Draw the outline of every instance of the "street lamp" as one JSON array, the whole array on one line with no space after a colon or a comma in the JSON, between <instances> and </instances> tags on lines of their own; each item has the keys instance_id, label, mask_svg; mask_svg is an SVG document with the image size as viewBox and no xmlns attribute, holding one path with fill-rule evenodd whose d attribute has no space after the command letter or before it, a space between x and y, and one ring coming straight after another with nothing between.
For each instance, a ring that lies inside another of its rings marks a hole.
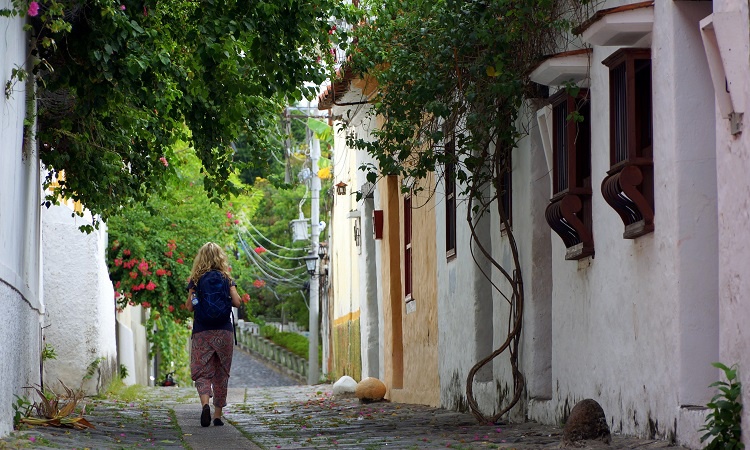
<instances>
[{"instance_id":1,"label":"street lamp","mask_svg":"<svg viewBox=\"0 0 750 450\"><path fill-rule=\"evenodd\" d=\"M309 275L314 276L315 274L316 268L316 264L318 259L318 255L312 254L308 254L308 255L302 258L305 262Z\"/></svg>"}]
</instances>

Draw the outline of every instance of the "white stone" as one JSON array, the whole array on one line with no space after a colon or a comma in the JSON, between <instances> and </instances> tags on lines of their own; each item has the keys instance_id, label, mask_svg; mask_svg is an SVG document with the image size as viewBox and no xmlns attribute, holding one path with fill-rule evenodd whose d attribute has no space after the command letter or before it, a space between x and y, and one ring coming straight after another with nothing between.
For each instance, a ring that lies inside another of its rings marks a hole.
<instances>
[{"instance_id":1,"label":"white stone","mask_svg":"<svg viewBox=\"0 0 750 450\"><path fill-rule=\"evenodd\" d=\"M333 395L353 395L355 391L357 386L357 382L353 378L349 376L343 376L333 384Z\"/></svg>"}]
</instances>

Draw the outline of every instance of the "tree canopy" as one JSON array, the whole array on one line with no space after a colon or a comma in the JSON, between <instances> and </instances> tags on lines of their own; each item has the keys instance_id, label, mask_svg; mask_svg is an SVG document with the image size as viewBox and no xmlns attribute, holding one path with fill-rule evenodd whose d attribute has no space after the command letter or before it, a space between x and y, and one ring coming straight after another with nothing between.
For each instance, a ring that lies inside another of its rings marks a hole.
<instances>
[{"instance_id":1,"label":"tree canopy","mask_svg":"<svg viewBox=\"0 0 750 450\"><path fill-rule=\"evenodd\" d=\"M31 53L32 75L19 68L6 86L6 95L13 95L13 85L28 76L37 81L37 135L41 158L50 171L50 178L64 171L65 176L48 200L53 201L58 195L82 202L88 210L105 220L119 213L121 206L143 201L163 189L175 142L186 141L199 157L205 174L204 186L210 198L219 203L238 188L227 180L234 164L231 144L243 133L253 142L246 163L264 165L268 158L263 137L271 115L276 114L281 106L315 94L313 85L325 80L331 60L329 30L336 19L346 15L346 5L337 0L291 1L181 0L53 0L44 2L13 0L13 10L0 10L0 15L28 15L33 36Z\"/></svg>"}]
</instances>

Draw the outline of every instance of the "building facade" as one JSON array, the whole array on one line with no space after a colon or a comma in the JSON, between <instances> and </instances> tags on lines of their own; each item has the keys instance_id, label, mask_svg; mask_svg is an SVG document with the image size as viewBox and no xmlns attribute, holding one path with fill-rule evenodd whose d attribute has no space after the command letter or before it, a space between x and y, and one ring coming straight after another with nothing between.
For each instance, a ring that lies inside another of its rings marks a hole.
<instances>
[{"instance_id":1,"label":"building facade","mask_svg":"<svg viewBox=\"0 0 750 450\"><path fill-rule=\"evenodd\" d=\"M606 1L577 30L573 46L547 59L531 74L532 81L548 87L550 96L528 100L520 117L532 118L521 126L529 131L512 153L512 232L518 244L525 299L519 361L526 383L523 397L509 417L560 425L577 402L590 397L602 405L612 432L669 440L698 449L707 403L715 392L708 386L722 375L711 363L737 364L743 382L747 341L743 328L747 298L743 275L750 262L744 250L747 233L747 131L742 129L742 115L750 90L747 80L750 40L747 3L742 1ZM504 342L511 311L484 275L491 264L479 256L465 221L467 203L443 177L424 179L435 195L426 200L402 192L400 179L385 176L376 183L372 199L373 236L377 273L380 378L387 384L389 399L466 410L466 382L469 369ZM342 133L371 133L378 124L357 122L352 115L370 96L362 91L363 80L344 79L321 96L321 107L330 107ZM482 412L497 413L513 392L513 379L507 358L499 357L475 375L473 391ZM487 216L477 223L477 238L504 267L512 260L507 235L497 217ZM368 159L339 142L333 158ZM348 261L336 263L332 255L332 278L348 277ZM581 123L566 121L572 107L584 117ZM575 83L582 89L574 99L563 86ZM348 207L369 216L365 201ZM375 319L360 308L360 323ZM359 254L353 264L368 265Z\"/></svg>"}]
</instances>

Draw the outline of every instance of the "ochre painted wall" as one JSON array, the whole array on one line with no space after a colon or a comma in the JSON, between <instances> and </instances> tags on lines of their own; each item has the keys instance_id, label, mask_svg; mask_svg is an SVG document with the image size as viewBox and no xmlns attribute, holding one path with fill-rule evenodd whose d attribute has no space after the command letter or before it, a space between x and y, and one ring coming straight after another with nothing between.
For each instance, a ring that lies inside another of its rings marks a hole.
<instances>
[{"instance_id":1,"label":"ochre painted wall","mask_svg":"<svg viewBox=\"0 0 750 450\"><path fill-rule=\"evenodd\" d=\"M412 295L414 300L408 312L404 301L403 196L400 191L400 183L396 177L387 177L381 184L381 206L384 211L384 237L382 245L384 331L385 371L385 382L389 389L388 396L392 401L423 404L435 406L439 404L437 320L436 239L434 204L429 194L429 188L412 196ZM427 188L433 183L429 178L425 181Z\"/></svg>"},{"instance_id":2,"label":"ochre painted wall","mask_svg":"<svg viewBox=\"0 0 750 450\"><path fill-rule=\"evenodd\" d=\"M335 381L342 376L347 375L351 377L357 381L361 381L361 374L360 317L359 311L335 319L333 326L333 365L331 373Z\"/></svg>"}]
</instances>

